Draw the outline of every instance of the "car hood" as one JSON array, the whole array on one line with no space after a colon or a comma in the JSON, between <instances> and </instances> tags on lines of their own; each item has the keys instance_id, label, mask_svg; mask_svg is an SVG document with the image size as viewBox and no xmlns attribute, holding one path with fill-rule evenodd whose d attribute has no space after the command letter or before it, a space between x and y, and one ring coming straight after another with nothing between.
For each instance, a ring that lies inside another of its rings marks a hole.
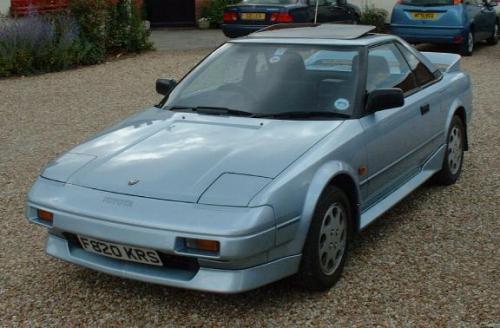
<instances>
[{"instance_id":1,"label":"car hood","mask_svg":"<svg viewBox=\"0 0 500 328\"><path fill-rule=\"evenodd\" d=\"M213 116L185 113L176 113L155 109L151 109L127 120L80 145L48 166L42 174L44 177L77 185L106 191L160 199L190 202L197 202L207 189L212 185L222 186L230 185L234 193L239 193L238 181L245 181L245 186L241 186L241 192L257 192L315 144L343 122L333 121L296 121L264 120L249 118ZM235 176L255 177L256 185L250 188L250 179L233 179L228 183L228 175ZM223 176L225 181L214 183Z\"/></svg>"}]
</instances>

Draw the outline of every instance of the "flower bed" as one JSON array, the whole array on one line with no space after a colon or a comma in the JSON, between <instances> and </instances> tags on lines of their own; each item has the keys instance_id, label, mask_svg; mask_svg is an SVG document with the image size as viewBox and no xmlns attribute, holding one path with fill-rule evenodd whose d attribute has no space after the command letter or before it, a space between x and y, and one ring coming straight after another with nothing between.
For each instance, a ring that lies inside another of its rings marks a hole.
<instances>
[{"instance_id":1,"label":"flower bed","mask_svg":"<svg viewBox=\"0 0 500 328\"><path fill-rule=\"evenodd\" d=\"M0 77L15 75L27 75L60 70L79 65L97 64L104 61L108 55L112 54L132 52L140 52L151 48L152 44L148 40L150 32L145 29L142 19L142 1L124 0L71 0L69 8L57 14L43 15L31 10L27 16L0 21Z\"/></svg>"}]
</instances>

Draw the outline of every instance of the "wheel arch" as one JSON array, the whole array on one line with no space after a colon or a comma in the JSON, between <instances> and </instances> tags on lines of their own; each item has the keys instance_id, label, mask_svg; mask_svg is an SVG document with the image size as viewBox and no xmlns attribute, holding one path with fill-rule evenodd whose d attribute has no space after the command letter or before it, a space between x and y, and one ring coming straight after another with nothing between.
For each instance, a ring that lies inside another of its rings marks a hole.
<instances>
[{"instance_id":1,"label":"wheel arch","mask_svg":"<svg viewBox=\"0 0 500 328\"><path fill-rule=\"evenodd\" d=\"M301 250L305 243L312 219L321 196L327 188L333 185L338 187L344 191L348 197L351 205L351 209L353 220L353 232L358 231L360 222L360 195L359 182L356 171L346 163L336 161L332 161L324 165L317 171L312 180L308 190L302 211L300 227L297 236L300 239L299 243Z\"/></svg>"},{"instance_id":2,"label":"wheel arch","mask_svg":"<svg viewBox=\"0 0 500 328\"><path fill-rule=\"evenodd\" d=\"M454 111L452 117L457 116L461 119L463 124L464 124L464 129L465 137L464 135L465 140L464 149L465 151L469 150L468 132L467 123L467 114L465 108L462 106L460 106Z\"/></svg>"}]
</instances>

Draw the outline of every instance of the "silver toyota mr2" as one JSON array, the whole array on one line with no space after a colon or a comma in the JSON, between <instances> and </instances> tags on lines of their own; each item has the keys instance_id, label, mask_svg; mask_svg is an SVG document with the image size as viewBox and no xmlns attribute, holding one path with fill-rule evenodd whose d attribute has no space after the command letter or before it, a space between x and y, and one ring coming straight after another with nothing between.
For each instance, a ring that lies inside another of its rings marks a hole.
<instances>
[{"instance_id":1,"label":"silver toyota mr2","mask_svg":"<svg viewBox=\"0 0 500 328\"><path fill-rule=\"evenodd\" d=\"M51 162L36 181L28 195L27 218L48 229L46 252L51 256L85 267L117 276L170 286L222 293L236 293L250 290L292 275L311 290L327 290L340 278L348 253L347 245L353 234L364 228L430 178L444 185L454 184L460 175L472 111L471 81L468 75L460 70L460 56L452 54L421 53L396 36L374 34L369 26L336 25L276 26L224 44L205 59L179 82L163 79L157 81L157 90L165 97L157 106L137 114L95 136Z\"/></svg>"}]
</instances>

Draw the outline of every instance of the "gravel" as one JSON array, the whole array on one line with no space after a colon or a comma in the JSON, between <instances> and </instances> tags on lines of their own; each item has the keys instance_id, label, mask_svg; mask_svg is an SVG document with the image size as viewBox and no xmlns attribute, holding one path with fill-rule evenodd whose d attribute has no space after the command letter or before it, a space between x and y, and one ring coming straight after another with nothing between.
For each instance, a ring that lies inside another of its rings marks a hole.
<instances>
[{"instance_id":1,"label":"gravel","mask_svg":"<svg viewBox=\"0 0 500 328\"><path fill-rule=\"evenodd\" d=\"M311 294L298 288L288 279L242 295L225 296L175 289L117 278L68 264L45 255L43 250L46 230L27 223L23 215L25 195L43 165L60 153L107 126L160 99L153 90L156 77L180 77L209 50L154 52L101 65L29 78L17 78L0 81L0 186L0 326L271 326L284 325L301 326L474 327L486 327L500 324L500 180L498 170L500 166L500 133L499 84L500 47L483 46L473 57L463 59L463 67L472 74L475 88L475 113L470 139L471 151L466 154L464 172L458 184L447 188L424 185L356 238L342 279L329 293Z\"/></svg>"}]
</instances>

